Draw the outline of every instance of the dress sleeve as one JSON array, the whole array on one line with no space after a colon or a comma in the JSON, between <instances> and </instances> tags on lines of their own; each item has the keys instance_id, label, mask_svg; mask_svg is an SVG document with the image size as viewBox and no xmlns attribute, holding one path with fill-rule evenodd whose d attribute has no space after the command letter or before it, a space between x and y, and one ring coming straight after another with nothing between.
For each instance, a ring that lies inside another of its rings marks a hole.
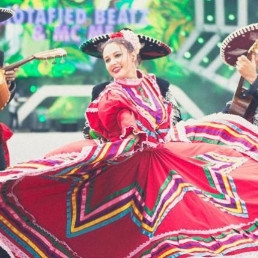
<instances>
[{"instance_id":1,"label":"dress sleeve","mask_svg":"<svg viewBox=\"0 0 258 258\"><path fill-rule=\"evenodd\" d=\"M98 103L97 112L94 116L94 119L90 119L90 124L91 128L95 130L101 134L105 138L112 141L117 139L126 137L133 132L137 132L137 126L136 122L137 114L137 110L127 98L121 94L115 91L109 90L100 97Z\"/></svg>"}]
</instances>

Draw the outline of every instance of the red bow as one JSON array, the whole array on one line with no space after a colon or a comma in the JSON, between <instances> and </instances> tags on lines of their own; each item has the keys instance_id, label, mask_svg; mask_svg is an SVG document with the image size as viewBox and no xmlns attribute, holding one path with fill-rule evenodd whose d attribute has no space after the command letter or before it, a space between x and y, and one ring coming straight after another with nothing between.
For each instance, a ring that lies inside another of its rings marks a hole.
<instances>
[{"instance_id":1,"label":"red bow","mask_svg":"<svg viewBox=\"0 0 258 258\"><path fill-rule=\"evenodd\" d=\"M111 34L110 35L111 40L112 39L117 38L123 38L123 36L122 32L115 32Z\"/></svg>"}]
</instances>

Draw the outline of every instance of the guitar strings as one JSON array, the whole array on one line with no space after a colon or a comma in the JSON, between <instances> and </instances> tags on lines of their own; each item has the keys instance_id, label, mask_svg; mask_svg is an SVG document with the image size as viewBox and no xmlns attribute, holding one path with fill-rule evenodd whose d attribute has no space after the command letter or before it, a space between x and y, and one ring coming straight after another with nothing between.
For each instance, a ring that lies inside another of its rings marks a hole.
<instances>
[{"instance_id":1,"label":"guitar strings","mask_svg":"<svg viewBox=\"0 0 258 258\"><path fill-rule=\"evenodd\" d=\"M52 65L57 64L56 57L51 57L53 58L46 58L44 59L44 63L45 65L49 65L50 63L50 61ZM64 63L65 62L64 55L61 55L63 56L59 56L61 57L60 62L60 63ZM53 59L51 62L50 59Z\"/></svg>"}]
</instances>

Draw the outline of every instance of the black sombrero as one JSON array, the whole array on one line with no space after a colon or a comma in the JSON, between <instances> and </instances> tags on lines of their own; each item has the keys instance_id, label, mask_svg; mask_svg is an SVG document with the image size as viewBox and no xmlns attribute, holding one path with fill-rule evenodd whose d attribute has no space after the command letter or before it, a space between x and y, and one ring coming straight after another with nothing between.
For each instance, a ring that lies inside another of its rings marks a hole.
<instances>
[{"instance_id":1,"label":"black sombrero","mask_svg":"<svg viewBox=\"0 0 258 258\"><path fill-rule=\"evenodd\" d=\"M4 8L0 8L0 22L2 22L10 18L14 15L14 11L10 9Z\"/></svg>"},{"instance_id":2,"label":"black sombrero","mask_svg":"<svg viewBox=\"0 0 258 258\"><path fill-rule=\"evenodd\" d=\"M220 55L224 62L229 65L234 66L235 66L238 57L242 55L247 55L250 51L254 50L256 42L258 39L258 23L255 23L241 28L233 32L226 37L223 41L221 45L220 51Z\"/></svg>"},{"instance_id":3,"label":"black sombrero","mask_svg":"<svg viewBox=\"0 0 258 258\"><path fill-rule=\"evenodd\" d=\"M160 41L145 35L137 34L138 37L140 42L143 46L140 50L139 54L141 59L144 60L149 60L158 58L163 57L168 55L172 52L169 46L164 43ZM80 45L80 50L87 54L98 58L102 58L102 54L99 50L99 44L103 43L110 39L110 34L102 34L104 35L97 36L88 40Z\"/></svg>"}]
</instances>

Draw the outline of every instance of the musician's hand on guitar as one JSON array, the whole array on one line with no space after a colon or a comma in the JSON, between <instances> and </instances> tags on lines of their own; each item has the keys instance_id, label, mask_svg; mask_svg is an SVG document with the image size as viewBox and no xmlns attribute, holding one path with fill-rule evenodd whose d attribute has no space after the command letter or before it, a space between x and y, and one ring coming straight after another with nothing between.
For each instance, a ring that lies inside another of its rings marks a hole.
<instances>
[{"instance_id":1,"label":"musician's hand on guitar","mask_svg":"<svg viewBox=\"0 0 258 258\"><path fill-rule=\"evenodd\" d=\"M239 56L236 63L236 68L243 78L249 82L251 84L255 81L257 77L257 73L256 60L257 59L255 54L252 54L252 59L250 60L244 55Z\"/></svg>"},{"instance_id":2,"label":"musician's hand on guitar","mask_svg":"<svg viewBox=\"0 0 258 258\"><path fill-rule=\"evenodd\" d=\"M5 71L5 73L4 73L7 84L10 85L16 78L16 73L18 69L19 68L14 68L13 70Z\"/></svg>"}]
</instances>

